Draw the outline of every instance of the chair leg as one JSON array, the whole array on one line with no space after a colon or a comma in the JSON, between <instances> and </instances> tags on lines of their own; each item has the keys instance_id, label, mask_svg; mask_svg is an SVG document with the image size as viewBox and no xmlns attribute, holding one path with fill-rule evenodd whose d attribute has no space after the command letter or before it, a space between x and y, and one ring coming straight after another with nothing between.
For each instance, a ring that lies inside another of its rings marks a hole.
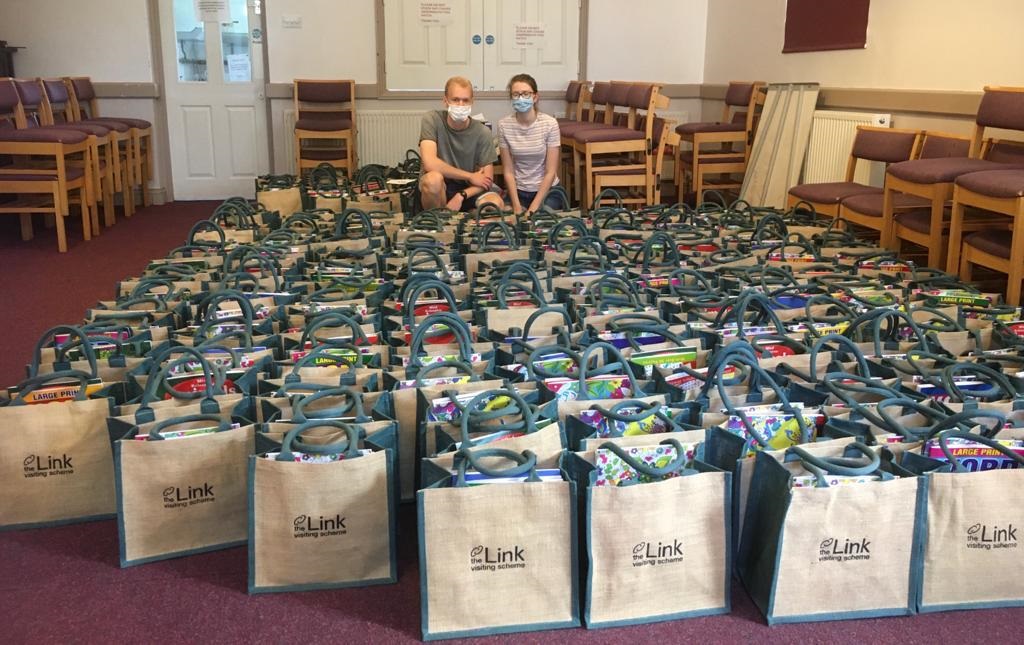
<instances>
[{"instance_id":1,"label":"chair leg","mask_svg":"<svg viewBox=\"0 0 1024 645\"><path fill-rule=\"evenodd\" d=\"M894 250L893 245L894 226L893 191L886 187L883 191L883 199L882 220L880 232L880 247L888 249L898 251L898 245Z\"/></svg>"},{"instance_id":2,"label":"chair leg","mask_svg":"<svg viewBox=\"0 0 1024 645\"><path fill-rule=\"evenodd\" d=\"M152 149L152 135L150 134L144 138L146 142L144 156L144 160L142 178L142 196L143 206L147 207L152 204L150 188L150 181L152 177L153 154Z\"/></svg>"},{"instance_id":3,"label":"chair leg","mask_svg":"<svg viewBox=\"0 0 1024 645\"><path fill-rule=\"evenodd\" d=\"M301 155L301 146L302 140L298 134L294 134L295 173L301 181L302 176Z\"/></svg>"},{"instance_id":4,"label":"chair leg","mask_svg":"<svg viewBox=\"0 0 1024 645\"><path fill-rule=\"evenodd\" d=\"M114 182L112 174L108 167L108 171L104 177L102 186L103 190L103 198L104 220L107 227L113 226L117 220L113 203L114 189Z\"/></svg>"},{"instance_id":5,"label":"chair leg","mask_svg":"<svg viewBox=\"0 0 1024 645\"><path fill-rule=\"evenodd\" d=\"M954 199L952 207L951 222L948 244L946 268L947 273L956 275L960 271L962 237L964 208L963 204Z\"/></svg>"},{"instance_id":6,"label":"chair leg","mask_svg":"<svg viewBox=\"0 0 1024 645\"><path fill-rule=\"evenodd\" d=\"M20 221L21 237L23 241L29 241L33 239L34 234L32 218L31 214L25 213L19 215Z\"/></svg>"},{"instance_id":7,"label":"chair leg","mask_svg":"<svg viewBox=\"0 0 1024 645\"><path fill-rule=\"evenodd\" d=\"M58 250L62 253L67 252L67 240L65 222L65 215L59 212L55 212L55 220L57 232ZM84 188L79 189L80 204L82 208L83 218L83 230L87 234L89 230L88 215L88 209L86 206L86 197L84 193ZM58 196L55 192L54 196L56 205L59 201Z\"/></svg>"},{"instance_id":8,"label":"chair leg","mask_svg":"<svg viewBox=\"0 0 1024 645\"><path fill-rule=\"evenodd\" d=\"M973 275L973 264L967 256L961 260L958 275L962 282L971 282Z\"/></svg>"},{"instance_id":9,"label":"chair leg","mask_svg":"<svg viewBox=\"0 0 1024 645\"><path fill-rule=\"evenodd\" d=\"M931 209L931 224L929 230L928 259L928 265L931 267L940 267L944 258L945 254L942 242L943 240L943 233L945 197L945 193L936 188L933 195Z\"/></svg>"}]
</instances>

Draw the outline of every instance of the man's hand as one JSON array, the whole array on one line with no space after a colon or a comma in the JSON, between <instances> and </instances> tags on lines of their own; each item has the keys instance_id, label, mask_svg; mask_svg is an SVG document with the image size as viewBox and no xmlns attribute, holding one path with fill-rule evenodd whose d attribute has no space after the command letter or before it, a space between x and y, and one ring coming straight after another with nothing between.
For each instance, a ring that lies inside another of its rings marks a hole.
<instances>
[{"instance_id":1,"label":"man's hand","mask_svg":"<svg viewBox=\"0 0 1024 645\"><path fill-rule=\"evenodd\" d=\"M479 187L486 191L486 190L490 190L493 184L493 179L484 174L482 171L471 173L469 181L473 186Z\"/></svg>"},{"instance_id":2,"label":"man's hand","mask_svg":"<svg viewBox=\"0 0 1024 645\"><path fill-rule=\"evenodd\" d=\"M450 210L456 212L460 212L464 200L461 194L457 193L447 202L446 206Z\"/></svg>"}]
</instances>

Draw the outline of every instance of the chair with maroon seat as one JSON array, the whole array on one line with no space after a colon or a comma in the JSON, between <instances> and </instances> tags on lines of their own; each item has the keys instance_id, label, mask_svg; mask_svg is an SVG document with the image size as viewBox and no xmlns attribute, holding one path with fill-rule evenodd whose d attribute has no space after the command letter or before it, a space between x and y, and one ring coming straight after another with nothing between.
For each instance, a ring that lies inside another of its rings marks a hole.
<instances>
[{"instance_id":1,"label":"chair with maroon seat","mask_svg":"<svg viewBox=\"0 0 1024 645\"><path fill-rule=\"evenodd\" d=\"M961 174L954 182L949 251L947 272L958 273L964 282L972 279L973 265L977 264L1007 274L1007 302L1015 307L1021 303L1021 290L1024 279L1024 169L1007 169ZM966 205L999 216L997 221L987 222L983 229L964 236L966 219L965 212Z\"/></svg>"},{"instance_id":2,"label":"chair with maroon seat","mask_svg":"<svg viewBox=\"0 0 1024 645\"><path fill-rule=\"evenodd\" d=\"M20 215L22 239L31 240L33 236L32 214L50 214L54 216L60 252L67 252L65 219L70 213L71 194L76 192L82 213L83 237L90 240L91 221L88 207L91 197L92 178L89 161L90 140L87 133L56 128L17 128L25 123L23 108L14 82L8 79L0 82L0 156L10 157L11 163L0 167L0 194L14 198L0 202L0 213Z\"/></svg>"},{"instance_id":3,"label":"chair with maroon seat","mask_svg":"<svg viewBox=\"0 0 1024 645\"><path fill-rule=\"evenodd\" d=\"M566 116L556 118L560 130L567 127L571 128L578 124L588 121L592 110L585 107L590 100L590 91L589 84L585 81L574 81L569 82L564 98L566 105ZM572 150L563 145L561 151L559 176L562 180L562 184L569 196L573 195L574 187L574 177L569 167L572 162Z\"/></svg>"},{"instance_id":4,"label":"chair with maroon seat","mask_svg":"<svg viewBox=\"0 0 1024 645\"><path fill-rule=\"evenodd\" d=\"M113 151L113 141L112 130L104 125L93 123L63 123L59 129L83 132L89 137L90 145L89 163L91 176L94 181L91 193L92 201L88 206L91 213L92 234L100 235L99 212L99 204L102 204L107 227L114 224L114 210L113 206L115 163L119 156ZM54 128L53 114L41 82L37 79L14 79L25 117L25 128Z\"/></svg>"},{"instance_id":5,"label":"chair with maroon seat","mask_svg":"<svg viewBox=\"0 0 1024 645\"><path fill-rule=\"evenodd\" d=\"M578 121L559 123L563 166L559 176L566 184L570 197L574 197L578 202L582 202L583 198L580 177L580 173L574 150L574 135L585 129L602 127L611 123L608 100L611 89L611 82L596 82L584 101L580 111L581 117Z\"/></svg>"},{"instance_id":6,"label":"chair with maroon seat","mask_svg":"<svg viewBox=\"0 0 1024 645\"><path fill-rule=\"evenodd\" d=\"M606 110L606 123L603 127L582 129L573 134L574 163L580 170L579 178L582 190L582 203L590 206L595 194L594 172L599 168L603 171L643 171L648 182L653 181L654 148L653 144L656 109L667 107L668 99L660 94L660 84L648 83L612 83L609 98L609 106ZM626 108L624 124L615 126L614 106ZM608 159L607 163L602 163L601 157Z\"/></svg>"},{"instance_id":7,"label":"chair with maroon seat","mask_svg":"<svg viewBox=\"0 0 1024 645\"><path fill-rule=\"evenodd\" d=\"M296 173L302 176L304 168L313 168L322 163L328 163L337 168L343 168L351 178L357 167L356 135L355 84L353 80L319 80L295 79L293 92L295 115L294 138ZM303 146L304 141L341 142L340 146L327 147L319 146Z\"/></svg>"},{"instance_id":8,"label":"chair with maroon seat","mask_svg":"<svg viewBox=\"0 0 1024 645\"><path fill-rule=\"evenodd\" d=\"M131 126L127 123L111 119L104 119L100 121L84 120L76 117L69 83L59 78L42 78L41 82L50 108L49 110L53 121L58 127L66 123L97 124L109 129L112 142L112 150L116 157L114 161L114 172L115 192L122 193L122 204L125 216L130 217L134 211L134 187L132 167L133 149Z\"/></svg>"},{"instance_id":9,"label":"chair with maroon seat","mask_svg":"<svg viewBox=\"0 0 1024 645\"><path fill-rule=\"evenodd\" d=\"M886 192L882 191L858 194L844 199L840 205L838 217L861 227L879 232L881 246L899 251L900 243L899 239L893 242L894 231L898 228L903 231L897 223L903 215L910 214L918 215L922 209L927 209L930 203L919 197L897 193L888 193L894 201L891 209L895 216L892 220L884 218L884 201ZM967 153L970 141L967 137L937 132L924 131L916 159L928 159L961 156ZM903 238L927 247L928 243L927 237L922 241L919 233L912 230ZM942 266L936 261L930 258L929 266Z\"/></svg>"},{"instance_id":10,"label":"chair with maroon seat","mask_svg":"<svg viewBox=\"0 0 1024 645\"><path fill-rule=\"evenodd\" d=\"M941 241L948 223L944 214L946 204L952 199L954 183L957 177L966 173L1017 167L1012 154L1004 159L1000 157L1001 147L987 144L985 134L987 128L994 128L1024 131L1024 88L1000 87L985 87L975 119L975 124L968 153L962 156L914 160L890 165L887 171L885 186L887 204L895 204L894 194L901 193L924 198L930 203L930 215L928 219L929 257L942 255L943 251L932 250L945 248ZM923 228L923 218L919 214L901 218L903 227ZM882 217L893 220L893 208L886 208Z\"/></svg>"},{"instance_id":11,"label":"chair with maroon seat","mask_svg":"<svg viewBox=\"0 0 1024 645\"><path fill-rule=\"evenodd\" d=\"M857 129L846 170L845 181L801 184L790 189L788 193L788 207L792 208L800 202L806 202L812 205L819 215L838 216L841 201L854 196L865 194L883 194L883 188L858 183L853 180L858 161L874 161L889 164L913 159L917 153L921 134L919 130L894 129L860 125Z\"/></svg>"},{"instance_id":12,"label":"chair with maroon seat","mask_svg":"<svg viewBox=\"0 0 1024 645\"><path fill-rule=\"evenodd\" d=\"M679 144L679 135L671 129L669 122L661 118L656 118L653 130L654 136L654 173L652 177L639 170L612 170L605 167L597 167L594 172L595 184L594 190L597 195L601 195L605 189L638 188L642 191L632 197L628 194L621 196L620 201L624 204L635 204L642 206L661 204L661 177L666 149ZM601 205L595 202L594 207Z\"/></svg>"},{"instance_id":13,"label":"chair with maroon seat","mask_svg":"<svg viewBox=\"0 0 1024 645\"><path fill-rule=\"evenodd\" d=\"M730 82L727 88L721 122L692 122L679 125L675 130L680 136L680 145L676 147L675 156L674 180L681 200L686 193L686 174L691 174L691 184L696 194L696 202L701 202L704 191L710 189L737 189L741 186L751 146L765 96L766 83L760 81L750 82ZM681 149L684 143L691 144L688 150ZM717 179L712 182L712 175Z\"/></svg>"},{"instance_id":14,"label":"chair with maroon seat","mask_svg":"<svg viewBox=\"0 0 1024 645\"><path fill-rule=\"evenodd\" d=\"M131 143L131 153L129 164L132 186L141 188L142 202L145 207L151 204L149 183L153 176L152 124L148 120L124 116L105 117L100 115L96 93L89 77L70 77L64 79L69 91L75 121L106 123L113 122L126 124L130 127ZM134 192L131 200L131 212L135 210Z\"/></svg>"}]
</instances>

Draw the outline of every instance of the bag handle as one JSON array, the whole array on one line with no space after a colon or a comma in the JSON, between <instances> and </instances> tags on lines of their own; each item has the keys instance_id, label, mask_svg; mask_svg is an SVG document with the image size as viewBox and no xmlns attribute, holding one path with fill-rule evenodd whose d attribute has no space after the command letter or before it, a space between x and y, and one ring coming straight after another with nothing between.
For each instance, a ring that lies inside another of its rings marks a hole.
<instances>
[{"instance_id":1,"label":"bag handle","mask_svg":"<svg viewBox=\"0 0 1024 645\"><path fill-rule=\"evenodd\" d=\"M473 352L471 335L469 326L458 316L450 312L437 312L428 316L417 325L413 331L409 346L410 350L409 368L418 368L422 367L420 354L423 350L424 343L430 329L436 325L443 325L453 334L459 347L459 359L469 363Z\"/></svg>"},{"instance_id":2,"label":"bag handle","mask_svg":"<svg viewBox=\"0 0 1024 645\"><path fill-rule=\"evenodd\" d=\"M814 455L799 446L790 447L787 452L798 456L805 466L811 466L831 475L856 476L869 475L878 470L881 464L880 455L864 444L856 441L851 443L848 447L862 454L866 460L843 457L832 457L828 458Z\"/></svg>"},{"instance_id":3,"label":"bag handle","mask_svg":"<svg viewBox=\"0 0 1024 645\"><path fill-rule=\"evenodd\" d=\"M492 448L488 449L470 450L464 448L455 453L455 457L458 462L458 472L455 487L467 487L465 477L468 466L472 466L474 470L490 477L516 477L528 475L526 482L536 482L541 481L536 473L537 457L532 451L526 450L521 453L505 449ZM484 465L480 460L485 458L502 458L515 462L515 466L504 469L492 468Z\"/></svg>"},{"instance_id":4,"label":"bag handle","mask_svg":"<svg viewBox=\"0 0 1024 645\"><path fill-rule=\"evenodd\" d=\"M604 417L625 423L639 423L653 416L665 422L672 428L669 432L682 430L681 426L674 420L662 412L663 403L655 401L647 403L636 400L626 400L613 405L609 410L597 404L592 405L590 409L596 411ZM620 411L629 409L638 409L637 414L627 414Z\"/></svg>"},{"instance_id":5,"label":"bag handle","mask_svg":"<svg viewBox=\"0 0 1024 645\"><path fill-rule=\"evenodd\" d=\"M300 337L300 348L305 348L305 343L310 342L316 345L332 345L336 346L347 343L355 345L370 345L369 340L359 324L351 317L336 311L328 311L319 314L311 319ZM328 339L320 339L315 336L315 332L325 327L348 327L352 334L352 341L343 341Z\"/></svg>"},{"instance_id":6,"label":"bag handle","mask_svg":"<svg viewBox=\"0 0 1024 645\"><path fill-rule=\"evenodd\" d=\"M1015 462L1018 467L1024 467L1024 457L1015 452L992 438L967 432L957 431L944 431L937 436L940 448L952 467L954 472L960 473L969 472L952 453L948 445L948 440L952 438L964 439L976 442L998 451Z\"/></svg>"},{"instance_id":7,"label":"bag handle","mask_svg":"<svg viewBox=\"0 0 1024 645\"><path fill-rule=\"evenodd\" d=\"M215 398L216 391L222 387L224 382L223 373L213 367L196 348L184 346L169 346L153 356L153 365L141 398L141 404L136 413L136 423L153 421L153 412L149 404L156 400L156 392L160 384L166 381L176 367L185 365L191 361L198 362L203 371L204 391L194 393L178 392L169 387L168 391L172 397L182 399L203 399L201 408L203 413L215 413L220 410ZM172 360L161 368L161 363L175 354L183 354L182 357Z\"/></svg>"},{"instance_id":8,"label":"bag handle","mask_svg":"<svg viewBox=\"0 0 1024 645\"><path fill-rule=\"evenodd\" d=\"M332 387L319 390L312 394L294 399L292 405L292 418L294 422L305 423L312 419L319 421L343 416L351 410L355 412L355 422L371 422L371 418L365 414L362 399L362 393L350 387ZM309 404L329 397L346 397L346 402L338 406L307 413L306 408Z\"/></svg>"},{"instance_id":9,"label":"bag handle","mask_svg":"<svg viewBox=\"0 0 1024 645\"><path fill-rule=\"evenodd\" d=\"M533 348L525 362L527 369L529 380L534 381L542 379L553 378L558 377L563 375L554 374L537 367L536 362L542 360L547 355L558 353L564 354L576 364L578 373L582 359L581 355L571 348L558 345L545 345L539 347Z\"/></svg>"},{"instance_id":10,"label":"bag handle","mask_svg":"<svg viewBox=\"0 0 1024 645\"><path fill-rule=\"evenodd\" d=\"M539 308L530 315L525 322L522 330L521 339L528 339L533 325L544 315L548 313L556 313L561 315L566 329L571 331L574 323L563 305L546 305Z\"/></svg>"},{"instance_id":11,"label":"bag handle","mask_svg":"<svg viewBox=\"0 0 1024 645\"><path fill-rule=\"evenodd\" d=\"M209 422L217 424L217 432L221 432L230 429L230 424L218 415L214 414L194 414L166 419L155 423L148 433L148 439L153 441L166 439L159 433L170 427L187 423L200 422Z\"/></svg>"},{"instance_id":12,"label":"bag handle","mask_svg":"<svg viewBox=\"0 0 1024 645\"><path fill-rule=\"evenodd\" d=\"M615 360L609 360L602 366L593 371L593 375L601 375L610 373L615 369L621 370L630 383L630 392L633 397L643 394L627 361L615 346L602 340L587 346L579 356L579 368L578 381L579 385L578 400L585 400L589 398L586 387L586 381L590 371L588 366L591 355L600 350L606 351L606 356Z\"/></svg>"},{"instance_id":13,"label":"bag handle","mask_svg":"<svg viewBox=\"0 0 1024 645\"><path fill-rule=\"evenodd\" d=\"M360 361L360 355L359 348L349 343L340 343L338 344L325 344L317 346L295 362L285 380L290 382L301 381L299 370L308 367L317 367L317 361L322 358L326 358L336 366L342 364L351 369L356 369ZM353 351L356 355L354 359L348 356L335 354L330 352L338 349L347 349Z\"/></svg>"},{"instance_id":14,"label":"bag handle","mask_svg":"<svg viewBox=\"0 0 1024 645\"><path fill-rule=\"evenodd\" d=\"M610 442L602 443L599 448L611 451L629 466L638 472L652 478L664 478L685 468L689 461L685 450L676 438L668 438L658 443L661 445L667 445L675 449L677 453L676 458L668 464L659 468L648 465L635 459L624 449L616 443Z\"/></svg>"},{"instance_id":15,"label":"bag handle","mask_svg":"<svg viewBox=\"0 0 1024 645\"><path fill-rule=\"evenodd\" d=\"M87 388L89 380L94 377L81 370L62 370L47 374L34 376L23 381L19 385L19 391L10 401L9 405L26 405L25 397L36 390L52 382L69 379L76 379L79 383L79 390L75 397L74 401L83 401L87 399Z\"/></svg>"},{"instance_id":16,"label":"bag handle","mask_svg":"<svg viewBox=\"0 0 1024 645\"><path fill-rule=\"evenodd\" d=\"M226 235L224 229L215 222L208 220L200 220L193 225L189 231L186 241L186 246L191 247L206 249L221 247L225 246L226 242ZM212 231L216 233L219 239L219 243L196 240L194 236L205 231Z\"/></svg>"},{"instance_id":17,"label":"bag handle","mask_svg":"<svg viewBox=\"0 0 1024 645\"><path fill-rule=\"evenodd\" d=\"M506 416L511 416L519 413L522 417L522 423L505 424L494 429L521 430L526 434L531 434L537 431L536 420L538 414L515 389L509 388L482 391L474 396L465 407L460 408L461 412L459 420L462 445L470 447L475 445L470 436L469 426L471 417L476 421L478 428L480 423L491 421ZM512 400L510 404L498 409L477 411L477 407L482 403L504 395ZM458 407L456 393L448 393L448 397Z\"/></svg>"},{"instance_id":18,"label":"bag handle","mask_svg":"<svg viewBox=\"0 0 1024 645\"><path fill-rule=\"evenodd\" d=\"M849 338L840 334L831 333L820 337L816 340L810 351L810 360L809 364L812 380L817 382L817 359L819 354L827 343L834 343L848 350L853 356L857 363L859 375L866 377L870 375L870 369L866 359L858 346Z\"/></svg>"},{"instance_id":19,"label":"bag handle","mask_svg":"<svg viewBox=\"0 0 1024 645\"><path fill-rule=\"evenodd\" d=\"M980 436L991 438L1002 430L1006 422L1005 414L997 410L976 408L962 410L945 418L931 428L930 438L954 428L959 427L966 422L981 419L993 419L997 421L991 427L983 430Z\"/></svg>"},{"instance_id":20,"label":"bag handle","mask_svg":"<svg viewBox=\"0 0 1024 645\"><path fill-rule=\"evenodd\" d=\"M312 454L333 455L344 455L345 459L357 458L362 455L359 450L360 434L359 429L352 425L338 420L319 420L315 419L300 424L286 433L282 440L280 451L275 460L283 462L290 462L295 460L294 453L296 441L300 435L314 428L329 427L344 431L346 435L346 439L323 445L301 443L301 452Z\"/></svg>"},{"instance_id":21,"label":"bag handle","mask_svg":"<svg viewBox=\"0 0 1024 645\"><path fill-rule=\"evenodd\" d=\"M950 396L962 402L970 398L996 400L1003 399L1015 399L1019 393L1010 380L1004 373L982 364L962 361L947 366L943 370L941 375L943 387ZM958 374L978 375L982 379L989 381L990 386L985 392L971 393L964 392L955 382L955 378Z\"/></svg>"},{"instance_id":22,"label":"bag handle","mask_svg":"<svg viewBox=\"0 0 1024 645\"><path fill-rule=\"evenodd\" d=\"M67 334L72 337L77 337L82 347L82 351L89 364L90 372L90 378L96 378L98 374L98 365L95 353L86 331L79 327L64 325L58 325L45 331L35 346L28 374L31 378L38 376L41 360L42 348L52 339L55 345L57 334Z\"/></svg>"},{"instance_id":23,"label":"bag handle","mask_svg":"<svg viewBox=\"0 0 1024 645\"><path fill-rule=\"evenodd\" d=\"M402 299L403 305L403 322L411 331L415 323L415 305L420 296L431 290L435 290L438 296L446 301L450 312L458 311L458 305L451 289L448 285L432 277L419 282L406 293Z\"/></svg>"}]
</instances>

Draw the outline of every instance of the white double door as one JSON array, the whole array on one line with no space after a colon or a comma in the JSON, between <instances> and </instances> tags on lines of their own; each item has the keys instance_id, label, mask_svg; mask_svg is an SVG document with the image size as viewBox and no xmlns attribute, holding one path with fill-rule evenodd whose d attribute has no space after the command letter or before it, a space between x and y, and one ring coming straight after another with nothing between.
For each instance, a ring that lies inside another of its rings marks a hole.
<instances>
[{"instance_id":1,"label":"white double door","mask_svg":"<svg viewBox=\"0 0 1024 645\"><path fill-rule=\"evenodd\" d=\"M386 86L390 90L440 90L449 76L460 75L467 76L478 90L504 90L511 75L524 72L531 74L542 90L563 90L569 80L579 78L579 0L384 0Z\"/></svg>"},{"instance_id":2,"label":"white double door","mask_svg":"<svg viewBox=\"0 0 1024 645\"><path fill-rule=\"evenodd\" d=\"M174 199L179 200L216 199L252 194L254 177L269 171L269 163L261 27L258 10L260 0L161 0L158 4L164 72L164 87L170 145ZM200 4L208 13L199 13Z\"/></svg>"}]
</instances>

